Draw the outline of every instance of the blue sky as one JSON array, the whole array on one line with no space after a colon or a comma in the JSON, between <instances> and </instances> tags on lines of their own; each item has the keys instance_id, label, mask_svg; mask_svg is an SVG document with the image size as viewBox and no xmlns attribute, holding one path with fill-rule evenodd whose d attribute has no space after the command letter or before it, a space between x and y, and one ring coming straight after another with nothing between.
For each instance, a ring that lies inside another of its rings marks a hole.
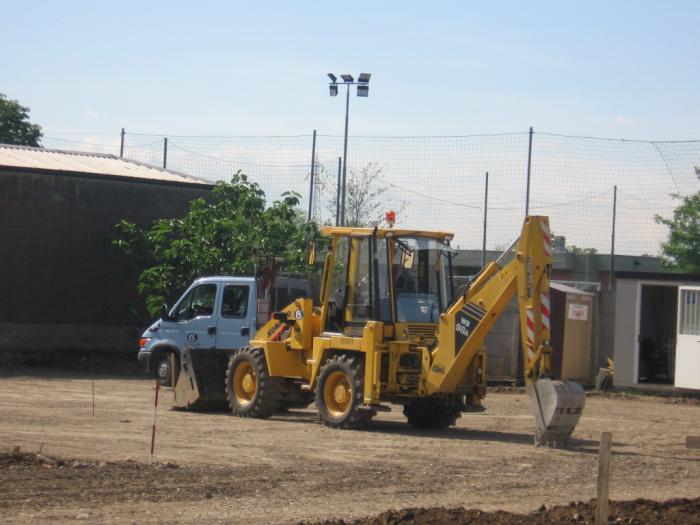
<instances>
[{"instance_id":1,"label":"blue sky","mask_svg":"<svg viewBox=\"0 0 700 525\"><path fill-rule=\"evenodd\" d=\"M30 107L32 119L44 126L46 134L130 131L190 135L275 135L319 133L342 134L344 100L328 96L326 73L372 72L370 98L351 100L351 135L458 135L535 129L569 134L666 140L700 139L700 1L547 2L362 2L347 2L52 2L39 6L25 2L2 2L3 51L0 55L0 91Z\"/></svg>"}]
</instances>

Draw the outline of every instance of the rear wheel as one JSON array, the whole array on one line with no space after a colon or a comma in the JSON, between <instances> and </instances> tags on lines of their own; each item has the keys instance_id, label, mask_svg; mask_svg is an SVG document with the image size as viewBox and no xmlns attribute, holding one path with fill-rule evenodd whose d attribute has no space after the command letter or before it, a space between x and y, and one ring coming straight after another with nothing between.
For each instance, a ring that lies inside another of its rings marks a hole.
<instances>
[{"instance_id":1,"label":"rear wheel","mask_svg":"<svg viewBox=\"0 0 700 525\"><path fill-rule=\"evenodd\" d=\"M320 371L316 389L316 401L320 418L325 425L332 428L353 429L365 426L375 414L373 410L362 407L364 391L364 365L359 356L349 355L337 355L328 359Z\"/></svg>"},{"instance_id":2,"label":"rear wheel","mask_svg":"<svg viewBox=\"0 0 700 525\"><path fill-rule=\"evenodd\" d=\"M418 398L408 401L404 406L403 414L407 417L409 424L415 428L422 429L446 429L456 424L456 420L461 416L461 412L460 407L441 404L438 400L427 398Z\"/></svg>"},{"instance_id":3,"label":"rear wheel","mask_svg":"<svg viewBox=\"0 0 700 525\"><path fill-rule=\"evenodd\" d=\"M283 378L269 376L263 349L242 348L231 356L226 375L226 393L230 408L235 415L242 417L266 418L272 415L279 407L283 389Z\"/></svg>"}]
</instances>

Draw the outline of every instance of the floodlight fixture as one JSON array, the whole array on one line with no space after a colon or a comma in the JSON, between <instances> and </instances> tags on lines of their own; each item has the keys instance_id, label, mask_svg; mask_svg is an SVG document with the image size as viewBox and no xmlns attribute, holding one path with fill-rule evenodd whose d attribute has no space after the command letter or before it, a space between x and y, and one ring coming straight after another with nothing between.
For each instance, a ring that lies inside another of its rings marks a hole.
<instances>
[{"instance_id":1,"label":"floodlight fixture","mask_svg":"<svg viewBox=\"0 0 700 525\"><path fill-rule=\"evenodd\" d=\"M330 92L330 96L334 97L338 95L338 85L339 84L333 83L329 85Z\"/></svg>"},{"instance_id":2,"label":"floodlight fixture","mask_svg":"<svg viewBox=\"0 0 700 525\"><path fill-rule=\"evenodd\" d=\"M345 83L350 83L354 82L354 79L352 75L348 74L342 74L341 77Z\"/></svg>"},{"instance_id":3,"label":"floodlight fixture","mask_svg":"<svg viewBox=\"0 0 700 525\"><path fill-rule=\"evenodd\" d=\"M332 73L328 73L327 75L331 81L332 83L336 83L337 79L337 77Z\"/></svg>"},{"instance_id":4,"label":"floodlight fixture","mask_svg":"<svg viewBox=\"0 0 700 525\"><path fill-rule=\"evenodd\" d=\"M365 83L365 84L369 82L371 75L370 73L361 73L358 78L358 82L361 83Z\"/></svg>"},{"instance_id":5,"label":"floodlight fixture","mask_svg":"<svg viewBox=\"0 0 700 525\"><path fill-rule=\"evenodd\" d=\"M368 93L369 87L367 84L358 84L357 87L357 96L360 97L368 97Z\"/></svg>"}]
</instances>

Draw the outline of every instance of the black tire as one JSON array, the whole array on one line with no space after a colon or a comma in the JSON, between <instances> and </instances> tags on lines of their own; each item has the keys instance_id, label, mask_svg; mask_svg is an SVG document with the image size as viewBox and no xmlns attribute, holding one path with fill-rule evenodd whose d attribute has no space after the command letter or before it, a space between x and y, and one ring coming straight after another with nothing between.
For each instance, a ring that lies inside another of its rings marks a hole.
<instances>
[{"instance_id":1,"label":"black tire","mask_svg":"<svg viewBox=\"0 0 700 525\"><path fill-rule=\"evenodd\" d=\"M349 354L339 354L328 359L320 370L316 388L316 402L320 419L327 427L345 429L356 429L366 426L376 412L362 406L364 394L364 361L360 356Z\"/></svg>"},{"instance_id":2,"label":"black tire","mask_svg":"<svg viewBox=\"0 0 700 525\"><path fill-rule=\"evenodd\" d=\"M154 367L154 375L159 381L160 385L165 386L171 386L171 382L173 370L171 364L171 353L158 354Z\"/></svg>"},{"instance_id":3,"label":"black tire","mask_svg":"<svg viewBox=\"0 0 700 525\"><path fill-rule=\"evenodd\" d=\"M442 404L437 400L428 398L417 398L409 401L404 405L403 413L407 418L410 425L418 429L446 429L456 424L456 420L461 416L461 407Z\"/></svg>"},{"instance_id":4,"label":"black tire","mask_svg":"<svg viewBox=\"0 0 700 525\"><path fill-rule=\"evenodd\" d=\"M230 358L226 374L226 394L229 405L233 414L242 417L268 418L278 410L283 391L283 379L279 377L273 377L269 375L263 350L247 348L238 349Z\"/></svg>"}]
</instances>

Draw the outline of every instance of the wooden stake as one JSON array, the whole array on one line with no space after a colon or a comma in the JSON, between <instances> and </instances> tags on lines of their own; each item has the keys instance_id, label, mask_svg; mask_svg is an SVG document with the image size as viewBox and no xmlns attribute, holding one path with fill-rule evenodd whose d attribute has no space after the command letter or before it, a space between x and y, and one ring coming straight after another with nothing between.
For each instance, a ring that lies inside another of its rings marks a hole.
<instances>
[{"instance_id":1,"label":"wooden stake","mask_svg":"<svg viewBox=\"0 0 700 525\"><path fill-rule=\"evenodd\" d=\"M612 433L604 431L601 435L599 454L599 464L597 486L597 497L596 504L595 525L607 525L608 519L610 466L612 437Z\"/></svg>"},{"instance_id":2,"label":"wooden stake","mask_svg":"<svg viewBox=\"0 0 700 525\"><path fill-rule=\"evenodd\" d=\"M156 384L154 406L153 421L152 428L151 445L150 450L149 465L153 463L154 448L155 444L156 423L157 409L158 405L159 389L160 383L159 378L156 378Z\"/></svg>"},{"instance_id":3,"label":"wooden stake","mask_svg":"<svg viewBox=\"0 0 700 525\"><path fill-rule=\"evenodd\" d=\"M95 375L94 358L94 354L95 353L91 352L91 371L92 375L91 379L92 385L92 416L95 416Z\"/></svg>"}]
</instances>

